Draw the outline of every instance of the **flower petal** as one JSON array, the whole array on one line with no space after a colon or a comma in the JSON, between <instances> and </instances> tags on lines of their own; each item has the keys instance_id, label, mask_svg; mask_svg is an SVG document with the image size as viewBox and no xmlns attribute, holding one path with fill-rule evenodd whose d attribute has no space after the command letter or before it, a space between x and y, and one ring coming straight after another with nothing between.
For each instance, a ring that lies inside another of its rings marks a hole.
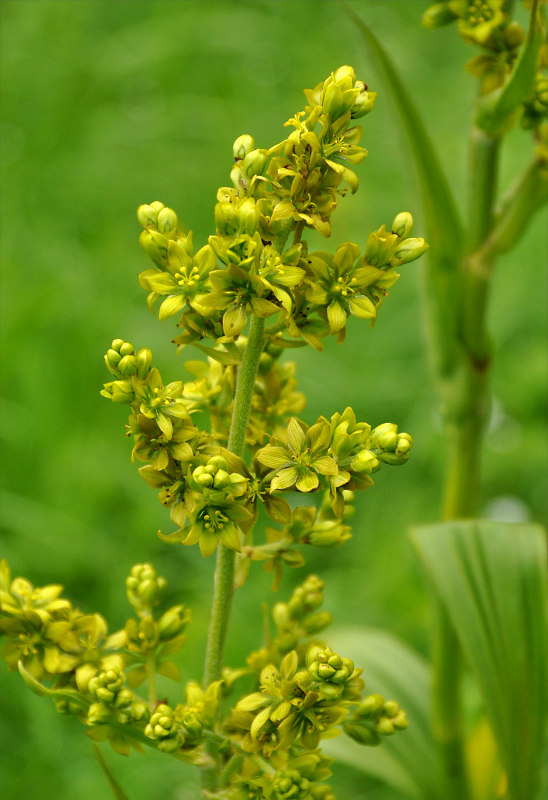
<instances>
[{"instance_id":1,"label":"flower petal","mask_svg":"<svg viewBox=\"0 0 548 800\"><path fill-rule=\"evenodd\" d=\"M341 305L336 301L331 302L327 308L327 315L331 333L335 333L345 327L347 316L345 311Z\"/></svg>"},{"instance_id":2,"label":"flower petal","mask_svg":"<svg viewBox=\"0 0 548 800\"><path fill-rule=\"evenodd\" d=\"M294 484L298 476L297 471L295 467L288 467L277 474L271 482L270 490L273 491L288 488Z\"/></svg>"},{"instance_id":3,"label":"flower petal","mask_svg":"<svg viewBox=\"0 0 548 800\"><path fill-rule=\"evenodd\" d=\"M219 541L219 537L215 534L202 530L199 540L199 545L202 556L206 557L212 554L216 549L218 545ZM186 540L183 544L187 544Z\"/></svg>"},{"instance_id":4,"label":"flower petal","mask_svg":"<svg viewBox=\"0 0 548 800\"><path fill-rule=\"evenodd\" d=\"M179 312L185 304L185 297L181 294L177 295L172 295L166 298L162 303L159 309L159 320L162 321Z\"/></svg>"},{"instance_id":5,"label":"flower petal","mask_svg":"<svg viewBox=\"0 0 548 800\"><path fill-rule=\"evenodd\" d=\"M287 451L281 447L267 445L256 453L256 457L259 462L267 467L276 468L280 468L290 463L291 460Z\"/></svg>"},{"instance_id":6,"label":"flower petal","mask_svg":"<svg viewBox=\"0 0 548 800\"><path fill-rule=\"evenodd\" d=\"M305 435L298 421L295 417L292 417L288 423L287 432L287 438L288 444L292 451L297 454L301 453L305 443Z\"/></svg>"},{"instance_id":7,"label":"flower petal","mask_svg":"<svg viewBox=\"0 0 548 800\"><path fill-rule=\"evenodd\" d=\"M307 492L312 491L318 487L319 483L319 479L316 473L311 470L307 470L305 474L299 477L296 482L296 489L302 492Z\"/></svg>"},{"instance_id":8,"label":"flower petal","mask_svg":"<svg viewBox=\"0 0 548 800\"><path fill-rule=\"evenodd\" d=\"M238 528L234 525L226 524L220 532L219 534L219 538L222 544L233 551L241 552L241 534Z\"/></svg>"}]
</instances>

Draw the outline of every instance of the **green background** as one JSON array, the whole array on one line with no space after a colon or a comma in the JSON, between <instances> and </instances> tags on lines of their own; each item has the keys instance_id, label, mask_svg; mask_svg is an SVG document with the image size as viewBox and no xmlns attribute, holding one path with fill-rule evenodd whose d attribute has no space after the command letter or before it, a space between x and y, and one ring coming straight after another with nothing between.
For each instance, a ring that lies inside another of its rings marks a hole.
<instances>
[{"instance_id":1,"label":"green background","mask_svg":"<svg viewBox=\"0 0 548 800\"><path fill-rule=\"evenodd\" d=\"M171 598L193 607L193 623L180 661L185 679L200 678L214 559L203 560L196 548L166 546L156 537L157 528L171 529L167 515L129 461L130 444L124 437L125 411L98 396L106 374L102 357L111 339L118 336L151 349L166 381L185 377L183 361L197 356L191 350L179 357L169 342L175 331L173 319L160 324L148 311L136 275L149 265L137 242L136 205L158 199L175 208L200 247L212 231L216 188L229 182L232 140L245 131L266 148L286 135L282 123L304 105L301 89L314 86L336 67L348 62L379 96L373 113L363 120L369 158L358 168L359 194L340 202L329 248L351 239L364 246L367 234L405 209L415 214L417 236L425 232L416 175L396 114L352 22L336 0L186 1L10 0L2 3L2 101L3 427L2 549L14 572L39 585L58 581L81 609L103 613L115 631L128 614L123 581L133 563L149 560L170 580ZM405 267L373 330L357 319L350 322L344 347L330 340L323 355L307 349L293 351L300 387L308 397L305 420L353 406L359 419L376 424L393 420L416 438L412 459L404 470L383 469L374 488L358 497L352 539L338 550L307 552L308 568L326 579L326 608L334 612L337 627L364 625L385 627L427 653L431 618L429 599L405 538L408 526L437 519L443 474L444 445L428 370L420 262ZM486 444L482 511L492 519L545 521L546 267L545 214L536 217L516 251L500 259L493 288L490 324L495 343L493 412ZM474 54L450 27L433 33L421 28L422 0L355 0L352 7L367 20L394 58L436 144L461 208L465 203L466 142L475 82L461 67ZM58 716L50 703L33 695L1 664L5 723L2 728L5 796L11 800L94 800L108 790L80 722ZM171 759L151 753L126 759L104 752L131 799L190 800L196 796L196 774ZM246 587L236 598L226 659L235 666L260 642L260 602L283 599L307 572L287 573L276 596L269 595L269 579L256 564ZM531 158L531 135L515 129L507 138L502 165L502 186ZM390 792L341 767L332 782L341 797L393 798ZM179 689L166 681L162 689L177 703Z\"/></svg>"}]
</instances>

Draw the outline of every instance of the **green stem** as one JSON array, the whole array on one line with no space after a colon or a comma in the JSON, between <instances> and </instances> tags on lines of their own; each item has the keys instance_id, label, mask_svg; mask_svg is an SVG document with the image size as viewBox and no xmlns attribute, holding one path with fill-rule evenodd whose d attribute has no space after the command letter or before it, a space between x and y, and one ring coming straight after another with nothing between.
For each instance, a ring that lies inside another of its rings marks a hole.
<instances>
[{"instance_id":1,"label":"green stem","mask_svg":"<svg viewBox=\"0 0 548 800\"><path fill-rule=\"evenodd\" d=\"M466 255L461 266L456 358L450 378L445 383L445 428L448 444L448 466L446 480L443 513L445 519L472 517L478 514L482 439L489 409L488 374L492 349L486 328L486 312L493 262L477 257L492 227L497 180L498 158L500 139L488 136L474 126L471 133L470 146L469 215ZM451 798L461 800L469 796L463 748L463 719L460 691L462 659L458 638L443 607L438 603L433 655L433 725L449 781Z\"/></svg>"},{"instance_id":2,"label":"green stem","mask_svg":"<svg viewBox=\"0 0 548 800\"><path fill-rule=\"evenodd\" d=\"M156 677L155 670L155 658L153 653L146 660L147 685L148 687L148 700L149 706L152 710L155 709L157 702Z\"/></svg>"},{"instance_id":3,"label":"green stem","mask_svg":"<svg viewBox=\"0 0 548 800\"><path fill-rule=\"evenodd\" d=\"M214 586L204 669L204 688L221 678L226 638L234 588L235 552L219 543L214 581ZM256 317L252 317L247 345L238 373L231 426L228 443L228 450L241 457L243 453L253 390L259 361L264 345L264 320ZM216 788L218 777L218 768L203 769L202 787L210 792ZM213 742L209 753L215 757L216 748Z\"/></svg>"}]
</instances>

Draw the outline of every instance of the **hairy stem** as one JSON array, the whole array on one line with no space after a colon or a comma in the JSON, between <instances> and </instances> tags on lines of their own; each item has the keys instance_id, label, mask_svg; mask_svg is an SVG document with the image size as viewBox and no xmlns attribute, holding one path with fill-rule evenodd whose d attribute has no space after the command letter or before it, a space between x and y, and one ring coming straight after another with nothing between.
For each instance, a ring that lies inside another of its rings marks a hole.
<instances>
[{"instance_id":1,"label":"hairy stem","mask_svg":"<svg viewBox=\"0 0 548 800\"><path fill-rule=\"evenodd\" d=\"M204 688L220 678L222 671L226 638L234 588L235 552L220 544L218 548L204 671ZM264 320L253 316L251 322L247 346L238 373L231 426L228 443L228 450L241 457L243 452L252 396L259 360L264 344ZM217 783L217 768L203 769L203 789L214 790ZM216 749L215 744L211 743L210 754L215 757Z\"/></svg>"}]
</instances>

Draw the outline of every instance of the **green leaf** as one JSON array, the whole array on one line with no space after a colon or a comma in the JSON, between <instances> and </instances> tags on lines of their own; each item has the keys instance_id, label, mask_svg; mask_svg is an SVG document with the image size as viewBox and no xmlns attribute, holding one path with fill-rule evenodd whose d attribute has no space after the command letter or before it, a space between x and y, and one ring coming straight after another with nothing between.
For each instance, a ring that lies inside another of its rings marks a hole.
<instances>
[{"instance_id":1,"label":"green leaf","mask_svg":"<svg viewBox=\"0 0 548 800\"><path fill-rule=\"evenodd\" d=\"M497 90L481 98L478 104L476 119L477 126L492 136L503 133L517 108L533 95L539 50L543 40L538 8L539 2L535 0L532 4L527 38L523 46L506 83Z\"/></svg>"},{"instance_id":2,"label":"green leaf","mask_svg":"<svg viewBox=\"0 0 548 800\"><path fill-rule=\"evenodd\" d=\"M241 354L239 358L233 353L232 355L227 352L207 347L196 342L193 342L193 345L208 356L225 366L235 366L239 364L241 360Z\"/></svg>"},{"instance_id":3,"label":"green leaf","mask_svg":"<svg viewBox=\"0 0 548 800\"><path fill-rule=\"evenodd\" d=\"M42 684L33 677L30 672L26 669L20 660L18 663L18 669L23 679L29 688L37 695L54 699L62 699L69 700L79 705L86 711L92 703L76 690L62 689L50 689Z\"/></svg>"},{"instance_id":4,"label":"green leaf","mask_svg":"<svg viewBox=\"0 0 548 800\"><path fill-rule=\"evenodd\" d=\"M106 778L112 790L114 797L118 800L129 800L129 799L116 780L110 770L98 745L94 742L94 748L97 759Z\"/></svg>"},{"instance_id":5,"label":"green leaf","mask_svg":"<svg viewBox=\"0 0 548 800\"><path fill-rule=\"evenodd\" d=\"M493 227L484 246L480 252L481 256L485 261L498 254L512 249L523 236L534 216L548 200L548 176L542 162L536 158L516 181L502 198L494 220Z\"/></svg>"},{"instance_id":6,"label":"green leaf","mask_svg":"<svg viewBox=\"0 0 548 800\"><path fill-rule=\"evenodd\" d=\"M548 667L548 648L546 556L546 543L543 529L533 524L515 524L470 520L444 523L415 529L412 533L412 541L435 589L452 623L482 692L485 708L497 742L501 761L508 778L508 799L534 800L539 790L541 764L544 756L547 719Z\"/></svg>"},{"instance_id":7,"label":"green leaf","mask_svg":"<svg viewBox=\"0 0 548 800\"><path fill-rule=\"evenodd\" d=\"M383 77L398 111L412 149L415 163L418 169L426 218L429 229L428 239L432 258L451 264L455 264L462 247L463 237L462 228L448 182L420 115L409 95L409 87L405 85L387 52L367 25L348 5L344 6L360 31L367 45L369 53Z\"/></svg>"},{"instance_id":8,"label":"green leaf","mask_svg":"<svg viewBox=\"0 0 548 800\"><path fill-rule=\"evenodd\" d=\"M379 747L361 746L343 736L325 745L326 751L337 759L389 785L402 794L415 800L436 800L448 796L445 780L434 743L430 734L430 671L426 660L398 638L381 630L358 628L336 632L330 636L330 643L336 651L352 659L356 665L363 668L367 693L380 693L387 699L395 699L406 710L410 728L391 737L384 737Z\"/></svg>"}]
</instances>

